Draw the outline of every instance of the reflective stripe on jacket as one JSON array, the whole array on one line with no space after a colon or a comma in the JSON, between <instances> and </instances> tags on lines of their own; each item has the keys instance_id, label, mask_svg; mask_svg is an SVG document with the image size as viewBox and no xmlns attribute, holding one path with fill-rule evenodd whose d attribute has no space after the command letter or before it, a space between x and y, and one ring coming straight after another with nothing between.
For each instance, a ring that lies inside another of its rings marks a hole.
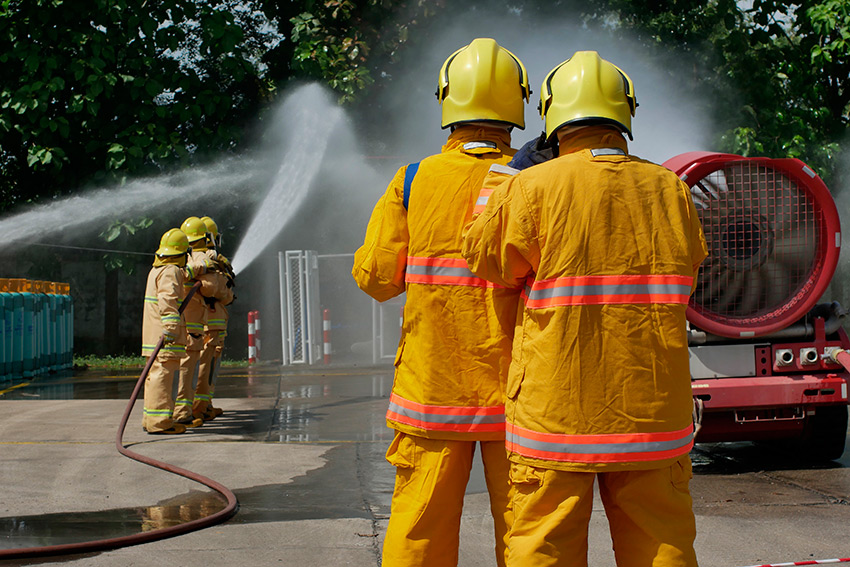
<instances>
[{"instance_id":1,"label":"reflective stripe on jacket","mask_svg":"<svg viewBox=\"0 0 850 567\"><path fill-rule=\"evenodd\" d=\"M462 252L474 274L501 285L524 285L522 317L517 330L507 388L506 413L507 445L512 460L534 466L575 471L625 470L665 466L689 451L693 443L692 408L685 315L696 272L706 255L705 239L688 188L670 171L625 153L626 140L606 127L589 127L574 134L569 147L561 146L561 156L513 175L506 175L490 194L484 210L469 227Z\"/></svg>"},{"instance_id":2,"label":"reflective stripe on jacket","mask_svg":"<svg viewBox=\"0 0 850 567\"><path fill-rule=\"evenodd\" d=\"M507 427L506 445L509 451L532 458L564 462L607 463L619 463L646 462L677 457L689 451L693 444L693 427L689 425L680 431L652 433L577 435L567 435L540 433L508 423Z\"/></svg>"},{"instance_id":3,"label":"reflective stripe on jacket","mask_svg":"<svg viewBox=\"0 0 850 567\"><path fill-rule=\"evenodd\" d=\"M442 153L422 159L410 186L408 207L404 207L404 183L407 167L400 168L372 213L363 246L356 252L352 273L359 287L380 302L406 292L401 342L395 360L396 371L387 419L389 426L409 434L441 439L500 440L504 438L504 393L520 287L496 286L472 274L460 254L463 226L470 221L477 196L491 163L505 164L515 152L509 148L509 134L503 130L461 125L450 135Z\"/></svg>"},{"instance_id":4,"label":"reflective stripe on jacket","mask_svg":"<svg viewBox=\"0 0 850 567\"><path fill-rule=\"evenodd\" d=\"M470 271L465 260L461 258L432 258L408 257L406 267L405 282L412 283L443 285L454 285L484 287L497 287L493 283L476 276Z\"/></svg>"},{"instance_id":5,"label":"reflective stripe on jacket","mask_svg":"<svg viewBox=\"0 0 850 567\"><path fill-rule=\"evenodd\" d=\"M441 406L420 404L403 398L393 393L390 398L389 409L387 415L388 419L399 424L404 424L418 429L462 433L487 433L494 432L503 433L505 427L504 404L487 407Z\"/></svg>"},{"instance_id":6,"label":"reflective stripe on jacket","mask_svg":"<svg viewBox=\"0 0 850 567\"><path fill-rule=\"evenodd\" d=\"M594 276L564 277L547 280L534 280L530 286L526 286L522 296L526 307L532 309L541 309L558 306L618 304L643 304L662 303L687 304L689 299L693 281L693 276L667 275L625 275L609 276Z\"/></svg>"}]
</instances>

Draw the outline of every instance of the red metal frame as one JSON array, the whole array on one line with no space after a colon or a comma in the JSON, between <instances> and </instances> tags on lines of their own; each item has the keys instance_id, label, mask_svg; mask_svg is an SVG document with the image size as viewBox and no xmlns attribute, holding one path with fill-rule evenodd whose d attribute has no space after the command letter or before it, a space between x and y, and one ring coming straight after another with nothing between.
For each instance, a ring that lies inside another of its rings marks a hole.
<instances>
[{"instance_id":1,"label":"red metal frame","mask_svg":"<svg viewBox=\"0 0 850 567\"><path fill-rule=\"evenodd\" d=\"M839 364L819 360L817 364L800 366L797 361L801 348L815 348L819 354L827 347L850 348L850 339L843 328L839 328L837 340L826 340L823 319L817 318L815 322L815 337L809 340L753 347L756 360L756 376L693 380L692 384L693 396L703 401L704 407L702 426L697 438L698 442L746 441L795 437L803 434L806 420L811 412L822 406L850 404L850 374ZM795 352L795 365L780 368L775 363L777 349L788 348Z\"/></svg>"},{"instance_id":2,"label":"red metal frame","mask_svg":"<svg viewBox=\"0 0 850 567\"><path fill-rule=\"evenodd\" d=\"M791 302L776 309L766 316L755 317L744 320L720 317L691 300L688 311L688 320L696 327L717 335L734 338L763 336L787 327L805 315L819 299L829 284L837 264L840 250L840 220L832 197L822 180L802 161L795 159L748 158L731 154L707 152L689 152L667 160L663 165L673 171L690 186L731 162L748 161L783 173L796 183L799 188L809 194L819 209L819 247L817 251L816 266L805 283L798 291Z\"/></svg>"}]
</instances>

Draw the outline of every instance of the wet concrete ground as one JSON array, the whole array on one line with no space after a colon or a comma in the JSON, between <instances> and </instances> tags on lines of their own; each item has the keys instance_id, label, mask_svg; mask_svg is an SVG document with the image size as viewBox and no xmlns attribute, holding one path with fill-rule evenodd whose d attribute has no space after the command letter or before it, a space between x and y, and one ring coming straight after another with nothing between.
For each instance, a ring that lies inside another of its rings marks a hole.
<instances>
[{"instance_id":1,"label":"wet concrete ground","mask_svg":"<svg viewBox=\"0 0 850 567\"><path fill-rule=\"evenodd\" d=\"M285 525L288 535L276 543L265 540L242 564L336 565L379 565L380 548L389 512L394 471L382 457L393 435L383 421L392 380L391 367L315 367L292 370L264 366L223 370L217 381L217 397L226 414L185 435L165 438L142 434L138 401L124 437L126 445L206 475L232 488L240 502L239 513L222 526L169 540L86 557L73 556L36 561L40 564L118 565L132 557L144 557L143 549L156 549L177 560L183 551L198 559L197 540L224 546L206 565L232 565L239 552L222 533L262 533ZM54 544L123 535L179 523L213 513L224 505L219 495L120 457L110 443L139 371L84 371L38 378L30 382L0 384L0 549ZM747 443L700 445L692 452L695 476L691 486L699 533L697 545L701 566L740 566L850 556L850 452L837 462L807 466L779 449L768 449ZM480 465L476 465L467 491L460 565L492 565L486 494ZM591 531L591 565L614 565L601 502L597 501ZM326 530L338 530L351 541L339 543ZM287 539L304 530L296 543Z\"/></svg>"}]
</instances>

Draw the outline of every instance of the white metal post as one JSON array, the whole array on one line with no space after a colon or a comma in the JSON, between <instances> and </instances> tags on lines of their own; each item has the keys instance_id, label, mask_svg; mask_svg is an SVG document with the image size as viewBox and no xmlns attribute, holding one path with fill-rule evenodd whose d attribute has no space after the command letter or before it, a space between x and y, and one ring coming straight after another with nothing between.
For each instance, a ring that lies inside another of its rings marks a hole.
<instances>
[{"instance_id":1,"label":"white metal post","mask_svg":"<svg viewBox=\"0 0 850 567\"><path fill-rule=\"evenodd\" d=\"M291 356L289 350L287 327L288 323L288 308L287 291L288 285L285 276L285 256L283 252L279 252L278 256L279 262L280 303L281 317L282 362L283 366L291 364Z\"/></svg>"}]
</instances>

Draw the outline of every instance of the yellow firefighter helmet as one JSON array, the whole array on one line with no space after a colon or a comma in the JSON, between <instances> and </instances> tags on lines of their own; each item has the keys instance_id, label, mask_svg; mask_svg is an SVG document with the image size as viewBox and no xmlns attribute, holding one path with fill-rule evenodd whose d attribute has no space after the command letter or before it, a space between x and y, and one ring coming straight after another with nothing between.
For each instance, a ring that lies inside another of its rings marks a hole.
<instances>
[{"instance_id":1,"label":"yellow firefighter helmet","mask_svg":"<svg viewBox=\"0 0 850 567\"><path fill-rule=\"evenodd\" d=\"M213 238L218 238L219 234L217 226L213 219L208 216L205 216L200 219L204 222L208 232L212 234Z\"/></svg>"},{"instance_id":2,"label":"yellow firefighter helmet","mask_svg":"<svg viewBox=\"0 0 850 567\"><path fill-rule=\"evenodd\" d=\"M161 257L170 256L178 256L186 254L189 249L189 242L185 233L181 229L173 228L163 234L159 247L156 252L156 255Z\"/></svg>"},{"instance_id":3,"label":"yellow firefighter helmet","mask_svg":"<svg viewBox=\"0 0 850 567\"><path fill-rule=\"evenodd\" d=\"M556 67L548 74L542 84L539 111L545 122L545 130L547 138L564 125L609 124L616 126L632 139L631 120L638 105L631 79L617 66L603 59L594 51L578 51L573 56Z\"/></svg>"},{"instance_id":4,"label":"yellow firefighter helmet","mask_svg":"<svg viewBox=\"0 0 850 567\"><path fill-rule=\"evenodd\" d=\"M209 245L213 247L221 247L221 236L218 230L217 225L213 219L208 216L205 216L200 219L205 223L207 228Z\"/></svg>"},{"instance_id":5,"label":"yellow firefighter helmet","mask_svg":"<svg viewBox=\"0 0 850 567\"><path fill-rule=\"evenodd\" d=\"M492 121L524 129L524 102L528 101L531 93L525 67L517 57L490 38L476 38L468 45L454 52L444 63L439 73L436 96L442 107L442 128L466 122Z\"/></svg>"},{"instance_id":6,"label":"yellow firefighter helmet","mask_svg":"<svg viewBox=\"0 0 850 567\"><path fill-rule=\"evenodd\" d=\"M194 216L186 219L181 226L181 230L186 234L190 244L195 243L202 239L206 240L207 226L200 218Z\"/></svg>"}]
</instances>

